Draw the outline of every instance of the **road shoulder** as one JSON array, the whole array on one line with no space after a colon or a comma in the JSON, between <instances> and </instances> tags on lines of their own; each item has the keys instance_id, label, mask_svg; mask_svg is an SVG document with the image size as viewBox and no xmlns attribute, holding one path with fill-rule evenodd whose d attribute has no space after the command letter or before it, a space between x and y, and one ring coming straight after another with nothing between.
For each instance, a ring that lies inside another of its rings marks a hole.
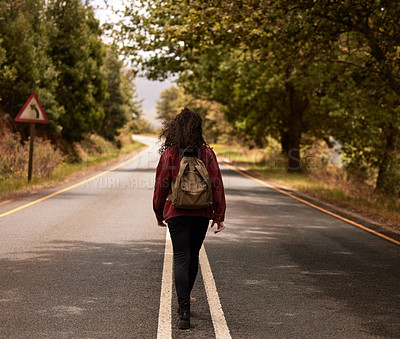
<instances>
[{"instance_id":1,"label":"road shoulder","mask_svg":"<svg viewBox=\"0 0 400 339\"><path fill-rule=\"evenodd\" d=\"M226 159L222 159L222 163L226 164L240 171L266 183L272 186L296 197L304 200L312 204L325 210L364 226L367 228L391 238L397 241L400 241L400 228L398 228L388 224L380 222L369 216L363 215L355 211L342 207L312 196L295 188L279 184L262 175L256 171L241 167L238 167Z\"/></svg>"},{"instance_id":2,"label":"road shoulder","mask_svg":"<svg viewBox=\"0 0 400 339\"><path fill-rule=\"evenodd\" d=\"M10 193L5 194L0 197L0 206L31 195L43 192L43 191L65 185L72 182L83 178L121 162L128 158L131 158L143 151L148 145L143 144L143 146L131 152L123 154L115 158L107 160L103 162L93 165L86 167L82 167L82 169L71 174L64 180L59 182L51 181L32 186Z\"/></svg>"}]
</instances>

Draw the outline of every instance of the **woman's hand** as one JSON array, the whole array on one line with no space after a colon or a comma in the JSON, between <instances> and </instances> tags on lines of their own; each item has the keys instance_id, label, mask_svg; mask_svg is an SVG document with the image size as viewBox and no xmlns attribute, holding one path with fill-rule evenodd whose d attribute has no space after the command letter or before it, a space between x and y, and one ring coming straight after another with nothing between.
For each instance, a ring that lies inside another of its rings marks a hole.
<instances>
[{"instance_id":1,"label":"woman's hand","mask_svg":"<svg viewBox=\"0 0 400 339\"><path fill-rule=\"evenodd\" d=\"M158 226L162 227L166 227L167 225L162 221L158 221L157 224L158 222Z\"/></svg>"},{"instance_id":2,"label":"woman's hand","mask_svg":"<svg viewBox=\"0 0 400 339\"><path fill-rule=\"evenodd\" d=\"M212 228L216 223L217 225L217 229L213 231L215 232L214 233L216 234L220 232L225 229L225 226L223 222L221 221L216 221L214 219L211 225Z\"/></svg>"}]
</instances>

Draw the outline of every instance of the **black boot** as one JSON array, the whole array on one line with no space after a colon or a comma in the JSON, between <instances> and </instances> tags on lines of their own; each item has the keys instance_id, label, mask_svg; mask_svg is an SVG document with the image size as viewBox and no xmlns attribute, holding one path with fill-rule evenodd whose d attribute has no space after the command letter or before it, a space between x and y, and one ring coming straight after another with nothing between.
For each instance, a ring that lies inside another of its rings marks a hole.
<instances>
[{"instance_id":1,"label":"black boot","mask_svg":"<svg viewBox=\"0 0 400 339\"><path fill-rule=\"evenodd\" d=\"M179 329L189 329L190 327L190 302L180 303L179 322L179 326L178 324Z\"/></svg>"}]
</instances>

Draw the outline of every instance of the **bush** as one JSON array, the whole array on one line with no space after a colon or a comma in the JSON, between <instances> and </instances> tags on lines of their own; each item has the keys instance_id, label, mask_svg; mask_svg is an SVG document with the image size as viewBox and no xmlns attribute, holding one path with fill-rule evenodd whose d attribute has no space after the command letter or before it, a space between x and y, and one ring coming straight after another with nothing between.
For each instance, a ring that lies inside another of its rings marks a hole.
<instances>
[{"instance_id":1,"label":"bush","mask_svg":"<svg viewBox=\"0 0 400 339\"><path fill-rule=\"evenodd\" d=\"M82 141L74 143L73 146L74 151L79 156L79 161L83 160L89 156L102 154L110 152L114 150L114 148L111 142L106 140L102 137L98 135L94 134L89 134L91 135L86 135Z\"/></svg>"},{"instance_id":2,"label":"bush","mask_svg":"<svg viewBox=\"0 0 400 339\"><path fill-rule=\"evenodd\" d=\"M0 132L0 151L1 155L0 164L0 174L1 178L26 176L28 171L29 151L29 142L23 143L22 144L20 135L12 132L7 128L1 125ZM46 177L50 176L54 169L62 160L62 155L60 151L52 146L49 140L44 140L40 138L35 138L34 146L33 167L33 174L38 177Z\"/></svg>"},{"instance_id":3,"label":"bush","mask_svg":"<svg viewBox=\"0 0 400 339\"><path fill-rule=\"evenodd\" d=\"M10 176L21 176L26 174L27 170L28 158L29 154L22 144L20 136L3 127L0 132L0 151L1 155L0 162L0 174L1 178L6 178Z\"/></svg>"},{"instance_id":4,"label":"bush","mask_svg":"<svg viewBox=\"0 0 400 339\"><path fill-rule=\"evenodd\" d=\"M380 178L379 184L377 190L386 195L392 197L396 199L400 199L400 159L398 159L398 156L393 156L390 160L389 164L385 172L385 175Z\"/></svg>"},{"instance_id":5,"label":"bush","mask_svg":"<svg viewBox=\"0 0 400 339\"><path fill-rule=\"evenodd\" d=\"M49 140L44 140L40 138L35 138L34 146L33 167L33 175L37 177L49 177L52 173L55 168L60 164L63 159L62 153L57 149L53 147ZM24 148L28 151L30 146L26 143Z\"/></svg>"},{"instance_id":6,"label":"bush","mask_svg":"<svg viewBox=\"0 0 400 339\"><path fill-rule=\"evenodd\" d=\"M151 124L151 123L146 120L142 118L139 118L129 122L128 126L129 130L132 134L153 134L156 132Z\"/></svg>"}]
</instances>

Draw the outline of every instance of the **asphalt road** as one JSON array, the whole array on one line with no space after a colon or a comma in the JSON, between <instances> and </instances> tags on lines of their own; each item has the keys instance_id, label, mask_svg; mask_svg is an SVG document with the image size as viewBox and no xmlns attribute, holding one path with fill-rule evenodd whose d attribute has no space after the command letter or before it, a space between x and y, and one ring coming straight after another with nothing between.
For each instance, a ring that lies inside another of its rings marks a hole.
<instances>
[{"instance_id":1,"label":"asphalt road","mask_svg":"<svg viewBox=\"0 0 400 339\"><path fill-rule=\"evenodd\" d=\"M184 331L177 330L175 291L171 302L167 299L166 309L173 315L170 324L172 338L215 338L214 326L225 323L229 333L218 332L220 338L400 338L400 247L264 186L222 166L227 198L226 230L218 235L209 232L205 244L212 277L200 274L193 293L192 329ZM160 330L159 314L162 282L166 279L163 270L166 230L156 226L151 203L155 169L158 159L153 139L144 139L152 146L138 158L91 180L92 174L82 184L9 214L5 213L77 183L82 180L0 205L0 338L156 338ZM215 280L216 296L207 297L204 285ZM214 314L212 304L218 298L222 308L222 319Z\"/></svg>"}]
</instances>

